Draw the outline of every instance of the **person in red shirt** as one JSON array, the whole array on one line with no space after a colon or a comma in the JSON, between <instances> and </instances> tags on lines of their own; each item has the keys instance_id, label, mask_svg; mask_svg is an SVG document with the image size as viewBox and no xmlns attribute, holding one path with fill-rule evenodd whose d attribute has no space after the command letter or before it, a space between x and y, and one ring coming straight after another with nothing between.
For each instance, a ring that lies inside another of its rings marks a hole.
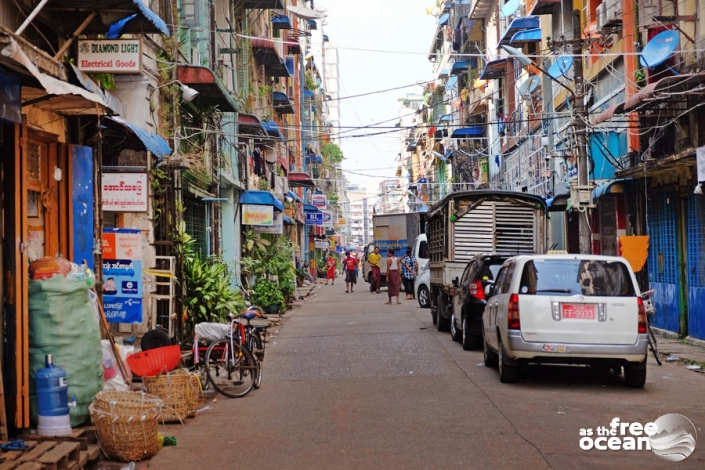
<instances>
[{"instance_id":1,"label":"person in red shirt","mask_svg":"<svg viewBox=\"0 0 705 470\"><path fill-rule=\"evenodd\" d=\"M353 287L356 282L357 276L356 272L358 263L357 259L350 255L350 252L346 251L345 255L346 257L343 264L346 272L346 292L354 292Z\"/></svg>"},{"instance_id":2,"label":"person in red shirt","mask_svg":"<svg viewBox=\"0 0 705 470\"><path fill-rule=\"evenodd\" d=\"M332 285L334 285L335 277L335 271L336 265L335 260L332 254L329 254L328 258L326 263L328 268L326 284L327 286L329 280L332 280Z\"/></svg>"}]
</instances>

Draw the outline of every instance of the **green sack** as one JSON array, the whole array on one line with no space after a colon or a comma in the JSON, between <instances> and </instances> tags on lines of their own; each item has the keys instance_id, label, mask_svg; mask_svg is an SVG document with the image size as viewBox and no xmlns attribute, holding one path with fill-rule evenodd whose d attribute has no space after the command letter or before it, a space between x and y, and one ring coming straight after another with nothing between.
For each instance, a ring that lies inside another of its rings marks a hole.
<instances>
[{"instance_id":1,"label":"green sack","mask_svg":"<svg viewBox=\"0 0 705 470\"><path fill-rule=\"evenodd\" d=\"M69 402L77 402L70 409L71 426L76 427L90 418L88 408L97 393L102 390L103 382L102 353L99 320L90 297L88 286L85 279L69 280L61 275L54 275L51 279L29 282L29 351L30 413L32 421L36 424L38 412L35 377L36 372L45 367L45 355L53 354L55 366L61 367L67 375Z\"/></svg>"}]
</instances>

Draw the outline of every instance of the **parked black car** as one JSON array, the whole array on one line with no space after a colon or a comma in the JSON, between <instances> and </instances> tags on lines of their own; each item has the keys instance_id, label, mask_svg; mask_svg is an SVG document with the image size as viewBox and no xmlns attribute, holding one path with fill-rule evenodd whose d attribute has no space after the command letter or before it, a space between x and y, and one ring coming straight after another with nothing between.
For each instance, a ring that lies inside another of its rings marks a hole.
<instances>
[{"instance_id":1,"label":"parked black car","mask_svg":"<svg viewBox=\"0 0 705 470\"><path fill-rule=\"evenodd\" d=\"M461 278L453 281L458 291L453 297L452 316L450 322L451 333L453 340L461 342L464 350L476 349L482 342L482 319L487 299L484 292L486 285L494 283L495 277L502 265L511 255L489 254L481 254L473 257L466 267Z\"/></svg>"}]
</instances>

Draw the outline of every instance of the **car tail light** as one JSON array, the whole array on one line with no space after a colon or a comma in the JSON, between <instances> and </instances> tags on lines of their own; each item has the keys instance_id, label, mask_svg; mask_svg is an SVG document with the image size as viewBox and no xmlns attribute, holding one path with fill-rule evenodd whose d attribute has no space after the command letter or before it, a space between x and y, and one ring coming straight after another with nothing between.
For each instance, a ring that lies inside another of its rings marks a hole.
<instances>
[{"instance_id":1,"label":"car tail light","mask_svg":"<svg viewBox=\"0 0 705 470\"><path fill-rule=\"evenodd\" d=\"M478 280L473 282L469 284L468 288L468 292L471 296L480 300L486 300L484 293L484 289L482 285L482 282Z\"/></svg>"},{"instance_id":2,"label":"car tail light","mask_svg":"<svg viewBox=\"0 0 705 470\"><path fill-rule=\"evenodd\" d=\"M518 306L519 299L518 294L512 294L510 297L508 307L508 329L513 329L515 330L520 329L520 325L519 304Z\"/></svg>"},{"instance_id":3,"label":"car tail light","mask_svg":"<svg viewBox=\"0 0 705 470\"><path fill-rule=\"evenodd\" d=\"M638 313L638 333L647 333L647 320L646 309L642 299L643 298L637 297Z\"/></svg>"}]
</instances>

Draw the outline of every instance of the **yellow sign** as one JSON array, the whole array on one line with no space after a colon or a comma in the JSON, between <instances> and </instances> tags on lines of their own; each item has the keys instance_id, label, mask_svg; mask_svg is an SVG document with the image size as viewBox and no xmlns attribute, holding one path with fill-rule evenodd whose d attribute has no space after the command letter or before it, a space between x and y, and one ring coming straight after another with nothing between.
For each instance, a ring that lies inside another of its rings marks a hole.
<instances>
[{"instance_id":1,"label":"yellow sign","mask_svg":"<svg viewBox=\"0 0 705 470\"><path fill-rule=\"evenodd\" d=\"M242 206L243 212L243 224L247 225L264 226L272 226L274 222L273 217L273 206L245 204Z\"/></svg>"}]
</instances>

